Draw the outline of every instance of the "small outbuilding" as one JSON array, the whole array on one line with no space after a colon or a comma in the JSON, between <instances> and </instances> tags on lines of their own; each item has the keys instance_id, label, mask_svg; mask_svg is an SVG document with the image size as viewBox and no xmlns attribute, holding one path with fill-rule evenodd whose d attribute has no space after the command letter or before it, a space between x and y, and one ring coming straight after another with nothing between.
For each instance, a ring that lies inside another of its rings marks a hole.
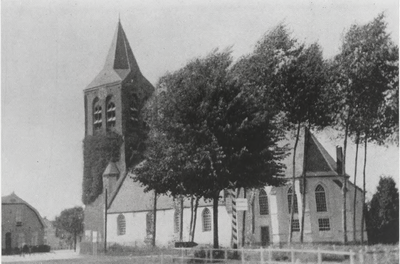
<instances>
[{"instance_id":1,"label":"small outbuilding","mask_svg":"<svg viewBox=\"0 0 400 264\"><path fill-rule=\"evenodd\" d=\"M25 245L30 246L36 246L44 244L44 232L46 226L42 218L37 210L19 197L13 192L12 194L2 197L2 254L11 254L15 248L21 248Z\"/></svg>"}]
</instances>

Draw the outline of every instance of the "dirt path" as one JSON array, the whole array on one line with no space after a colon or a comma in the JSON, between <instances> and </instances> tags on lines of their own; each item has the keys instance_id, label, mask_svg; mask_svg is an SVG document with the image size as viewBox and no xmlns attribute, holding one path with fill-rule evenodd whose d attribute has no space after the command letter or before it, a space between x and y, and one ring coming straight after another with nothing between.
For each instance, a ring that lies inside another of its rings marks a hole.
<instances>
[{"instance_id":1,"label":"dirt path","mask_svg":"<svg viewBox=\"0 0 400 264\"><path fill-rule=\"evenodd\" d=\"M57 250L47 253L39 253L20 255L3 256L1 257L1 261L2 263L17 262L17 263L22 262L36 262L40 261L57 260L78 259L83 257L77 252L72 251L74 250Z\"/></svg>"}]
</instances>

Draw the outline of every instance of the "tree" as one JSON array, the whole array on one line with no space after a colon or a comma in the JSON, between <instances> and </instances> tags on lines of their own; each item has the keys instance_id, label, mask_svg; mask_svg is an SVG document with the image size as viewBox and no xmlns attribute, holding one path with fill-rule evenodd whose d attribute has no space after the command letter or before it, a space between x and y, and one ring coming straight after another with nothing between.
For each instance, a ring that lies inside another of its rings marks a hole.
<instances>
[{"instance_id":1,"label":"tree","mask_svg":"<svg viewBox=\"0 0 400 264\"><path fill-rule=\"evenodd\" d=\"M344 152L344 175L345 175L345 166L347 139L348 135L354 135L357 143L361 135L365 145L364 166L363 176L365 193L367 145L370 141L383 144L387 138L398 132L398 105L394 95L398 95L398 48L390 39L390 35L386 33L386 24L382 13L367 25L352 25L344 38L340 54L334 59L337 66L336 84L339 92L339 109L341 109L338 123L345 127ZM343 210L343 216L344 242L347 243L346 210ZM346 208L346 176L344 176L344 190L343 208ZM363 198L365 204L365 194Z\"/></svg>"},{"instance_id":2,"label":"tree","mask_svg":"<svg viewBox=\"0 0 400 264\"><path fill-rule=\"evenodd\" d=\"M74 240L74 250L76 251L77 236L83 233L83 218L84 220L83 208L78 206L73 208L63 210L60 215L61 216L57 216L55 220L55 227L71 234L73 236Z\"/></svg>"},{"instance_id":3,"label":"tree","mask_svg":"<svg viewBox=\"0 0 400 264\"><path fill-rule=\"evenodd\" d=\"M399 193L393 178L389 176L381 176L379 182L377 189L369 204L367 216L367 225L368 235L370 243L389 243L391 244L398 243L399 239Z\"/></svg>"},{"instance_id":4,"label":"tree","mask_svg":"<svg viewBox=\"0 0 400 264\"><path fill-rule=\"evenodd\" d=\"M145 171L154 170L156 174L161 173L157 181L166 187L165 193L175 196L183 195L187 196L196 195L213 201L214 248L218 248L218 203L220 192L228 187L231 181L236 183L236 188L265 186L267 183L276 184L281 181L276 177L280 172L283 166L278 162L283 156L284 150L276 145L283 135L272 112L269 105L264 103L261 94L262 90L247 86L238 77L237 72L232 71L232 59L230 49L220 52L216 50L204 58L194 59L181 69L173 73L169 73L160 79L158 87L161 91L157 97L158 121L150 126L154 131L153 136L162 141L163 148L160 152L160 163L146 162L141 170L137 170L136 180L147 186L153 185L155 178L147 179ZM149 159L154 157L149 155Z\"/></svg>"},{"instance_id":5,"label":"tree","mask_svg":"<svg viewBox=\"0 0 400 264\"><path fill-rule=\"evenodd\" d=\"M276 108L283 116L285 129L295 129L295 142L293 152L293 163L292 187L295 194L295 174L296 160L295 160L301 127L309 129L313 126L324 127L330 123L330 119L328 113L328 108L325 102L326 94L326 80L325 63L322 56L322 51L319 45L315 43L307 47L291 37L285 25L280 24L265 35L257 44L253 55L249 60L254 61L251 68L252 74L252 79L260 86L264 88L265 92L274 103ZM303 201L302 216L304 216L305 207L306 165L306 159L303 164L303 177L302 182L303 190L301 190ZM294 210L291 210L289 244L292 239L292 226ZM301 229L301 243L303 240L303 228ZM301 226L304 227L304 217L302 217ZM294 199L292 199L291 209L294 207Z\"/></svg>"}]
</instances>

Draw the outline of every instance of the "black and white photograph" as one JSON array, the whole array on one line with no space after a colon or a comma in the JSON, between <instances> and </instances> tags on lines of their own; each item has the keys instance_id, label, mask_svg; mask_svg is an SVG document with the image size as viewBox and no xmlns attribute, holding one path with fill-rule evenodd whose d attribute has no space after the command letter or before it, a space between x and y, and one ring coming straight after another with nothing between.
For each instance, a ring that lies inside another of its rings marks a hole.
<instances>
[{"instance_id":1,"label":"black and white photograph","mask_svg":"<svg viewBox=\"0 0 400 264\"><path fill-rule=\"evenodd\" d=\"M279 263L384 264L399 263L399 2L395 0L281 0L164 0L98 0L1 0L1 129L2 263L209 263L266 264Z\"/></svg>"}]
</instances>

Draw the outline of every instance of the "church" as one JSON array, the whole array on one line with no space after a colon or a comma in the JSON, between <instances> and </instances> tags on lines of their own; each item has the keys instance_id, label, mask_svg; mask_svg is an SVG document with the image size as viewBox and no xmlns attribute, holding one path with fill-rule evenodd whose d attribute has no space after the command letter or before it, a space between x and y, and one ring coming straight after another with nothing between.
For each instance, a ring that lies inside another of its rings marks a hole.
<instances>
[{"instance_id":1,"label":"church","mask_svg":"<svg viewBox=\"0 0 400 264\"><path fill-rule=\"evenodd\" d=\"M296 154L295 182L294 191L292 184L292 154L288 155L283 162L286 166L285 176L288 180L284 186L277 187L267 186L259 190L246 190L247 204L247 211L237 211L239 246L245 245L266 246L273 244L283 244L288 242L291 211L290 200L294 198L294 219L292 223L293 236L291 241L300 242L300 228L304 230L304 242L325 243L339 243L343 241L342 212L343 197L342 193L344 180L350 176L342 174L342 159L341 148L337 149L336 160L330 155L313 134L308 132L303 134L299 142ZM102 185L101 192L85 203L84 220L85 232L81 247L81 253L89 253L95 247L102 248L106 245L118 244L137 247L149 245L153 235L153 223L154 193L145 193L139 183L133 181L131 172L127 170L132 151L123 141L119 149L119 157L108 161L99 181ZM135 125L134 115L152 95L154 87L142 74L121 24L119 20L103 69L84 90L85 114L85 137L114 132L127 139ZM183 206L171 197L159 195L156 200L157 204L156 225L156 246L173 246L176 241L189 241L189 234L191 218L191 206L189 200L183 201ZM347 233L348 241L360 241L362 231L366 239L366 230L361 230L362 190L348 180L347 187ZM198 204L194 241L198 244L213 244L212 203L200 200ZM223 191L219 203L219 241L221 246L230 247L232 240L232 198ZM305 198L304 225L301 225L302 211L302 192L305 188ZM306 159L306 183L303 189L303 164ZM353 233L353 214L356 218L357 228ZM356 191L358 199L354 209L353 198ZM243 198L244 192L240 191L238 196ZM295 142L288 141L292 149Z\"/></svg>"}]
</instances>

